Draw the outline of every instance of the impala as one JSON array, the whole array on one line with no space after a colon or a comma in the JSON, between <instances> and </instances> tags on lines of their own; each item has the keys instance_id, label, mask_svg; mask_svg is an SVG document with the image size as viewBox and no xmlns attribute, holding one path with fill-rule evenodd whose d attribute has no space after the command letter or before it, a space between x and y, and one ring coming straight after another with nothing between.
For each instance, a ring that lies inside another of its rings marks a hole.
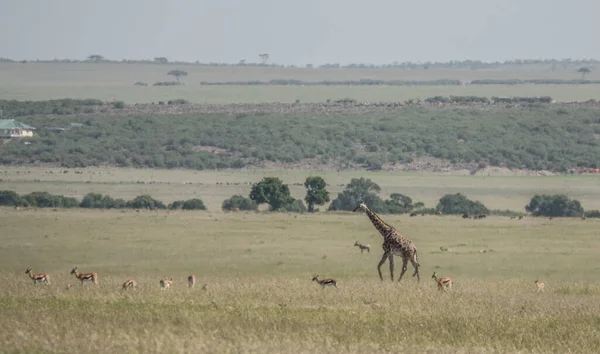
<instances>
[{"instance_id":1,"label":"impala","mask_svg":"<svg viewBox=\"0 0 600 354\"><path fill-rule=\"evenodd\" d=\"M446 292L448 288L451 288L453 282L451 278L449 277L441 277L441 278L437 276L436 272L434 272L432 276L432 277L436 282L438 286L438 289L442 290Z\"/></svg>"},{"instance_id":2,"label":"impala","mask_svg":"<svg viewBox=\"0 0 600 354\"><path fill-rule=\"evenodd\" d=\"M50 282L49 275L45 273L40 273L36 274L32 273L32 268L30 267L26 270L25 274L28 274L35 284L39 283L37 282L43 282L47 284L45 285L51 285Z\"/></svg>"},{"instance_id":3,"label":"impala","mask_svg":"<svg viewBox=\"0 0 600 354\"><path fill-rule=\"evenodd\" d=\"M131 279L126 281L125 281L122 286L122 290L124 291L128 289L132 289L136 287L137 285L136 281Z\"/></svg>"},{"instance_id":4,"label":"impala","mask_svg":"<svg viewBox=\"0 0 600 354\"><path fill-rule=\"evenodd\" d=\"M331 278L323 279L319 279L319 275L317 275L313 277L312 281L316 281L319 285L321 285L324 290L325 285L326 286L330 286L332 285L337 288L337 282L336 280Z\"/></svg>"},{"instance_id":5,"label":"impala","mask_svg":"<svg viewBox=\"0 0 600 354\"><path fill-rule=\"evenodd\" d=\"M534 283L535 283L537 288L537 292L542 291L543 291L545 284L543 282L539 282L537 279Z\"/></svg>"},{"instance_id":6,"label":"impala","mask_svg":"<svg viewBox=\"0 0 600 354\"><path fill-rule=\"evenodd\" d=\"M81 280L81 285L83 285L84 281L90 281L97 285L98 285L98 276L96 272L86 273L80 273L77 271L78 267L76 266L72 269L71 274L75 275L77 279Z\"/></svg>"},{"instance_id":7,"label":"impala","mask_svg":"<svg viewBox=\"0 0 600 354\"><path fill-rule=\"evenodd\" d=\"M189 288L193 288L196 282L196 276L193 274L192 274L188 276L188 284Z\"/></svg>"},{"instance_id":8,"label":"impala","mask_svg":"<svg viewBox=\"0 0 600 354\"><path fill-rule=\"evenodd\" d=\"M164 278L160 280L161 291L171 287L172 283L172 278Z\"/></svg>"}]
</instances>

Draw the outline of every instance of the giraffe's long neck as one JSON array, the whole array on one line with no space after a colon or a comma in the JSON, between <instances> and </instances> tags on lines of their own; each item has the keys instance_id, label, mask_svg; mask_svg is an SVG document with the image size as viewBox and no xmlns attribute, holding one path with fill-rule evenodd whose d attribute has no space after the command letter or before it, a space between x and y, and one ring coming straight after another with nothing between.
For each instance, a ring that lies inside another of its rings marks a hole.
<instances>
[{"instance_id":1,"label":"giraffe's long neck","mask_svg":"<svg viewBox=\"0 0 600 354\"><path fill-rule=\"evenodd\" d=\"M393 228L393 227L384 222L380 217L369 209L367 208L365 211L366 215L368 216L372 223L375 227L380 233L381 235L385 237Z\"/></svg>"}]
</instances>

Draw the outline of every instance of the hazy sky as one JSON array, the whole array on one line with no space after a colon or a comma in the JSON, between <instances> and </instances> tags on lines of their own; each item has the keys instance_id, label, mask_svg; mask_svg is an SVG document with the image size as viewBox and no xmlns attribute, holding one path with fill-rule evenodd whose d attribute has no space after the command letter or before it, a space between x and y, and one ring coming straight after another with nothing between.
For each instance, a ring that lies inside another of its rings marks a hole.
<instances>
[{"instance_id":1,"label":"hazy sky","mask_svg":"<svg viewBox=\"0 0 600 354\"><path fill-rule=\"evenodd\" d=\"M257 63L259 52L269 52L272 62L297 65L332 63L385 63L409 61L439 61L473 59L489 61L522 58L600 58L599 33L600 0L414 0L410 1L394 0L176 0L2 0L0 11L0 57L29 60L62 58L82 59L91 54L100 54L109 59L138 59L164 56L172 60L211 62L236 62L241 59Z\"/></svg>"}]
</instances>

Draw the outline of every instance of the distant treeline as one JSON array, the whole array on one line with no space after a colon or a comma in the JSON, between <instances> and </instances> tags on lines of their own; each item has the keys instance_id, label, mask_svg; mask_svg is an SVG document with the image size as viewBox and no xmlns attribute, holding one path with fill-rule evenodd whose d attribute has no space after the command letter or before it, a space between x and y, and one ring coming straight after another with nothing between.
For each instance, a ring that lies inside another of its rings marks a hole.
<instances>
[{"instance_id":1,"label":"distant treeline","mask_svg":"<svg viewBox=\"0 0 600 354\"><path fill-rule=\"evenodd\" d=\"M0 206L26 207L49 208L76 208L107 209L167 209L174 210L178 209L189 210L207 210L202 200L197 198L183 201L176 201L168 205L147 195L142 195L128 201L120 198L113 198L109 196L95 193L89 193L80 201L72 197L67 197L60 195L54 195L47 192L33 192L22 196L13 191L3 189L0 193Z\"/></svg>"},{"instance_id":2,"label":"distant treeline","mask_svg":"<svg viewBox=\"0 0 600 354\"><path fill-rule=\"evenodd\" d=\"M459 86L464 84L469 85L519 85L523 84L544 85L568 85L591 84L600 84L600 80L588 80L574 79L570 80L562 79L534 79L530 80L510 79L482 79L465 82L455 79L421 80L379 80L371 79L349 80L337 81L329 80L312 82L293 79L275 79L268 81L236 81L214 82L202 81L199 85L208 86L264 86L268 85L285 86L384 86ZM155 83L154 86L163 86L178 85L177 81L172 83Z\"/></svg>"},{"instance_id":3,"label":"distant treeline","mask_svg":"<svg viewBox=\"0 0 600 354\"><path fill-rule=\"evenodd\" d=\"M559 60L555 59L517 59L513 60L487 62L478 60L454 60L443 62L433 62L429 61L423 62L396 62L385 64L349 63L351 64L329 63L317 65L307 63L304 67L309 68L377 69L388 68L410 70L421 69L425 70L432 69L469 69L473 70L482 69L494 69L510 67L522 68L534 66L538 67L542 66L547 68L552 71L559 69L567 70L584 66L595 66L600 64L600 61L594 59L584 60L563 59ZM202 63L199 61L192 62L180 61L171 61L164 57L157 57L153 59L139 60L130 60L126 59L118 60L113 60L107 59L100 55L90 55L86 60L66 59L41 60L39 59L30 61L24 60L15 60L7 58L0 58L0 62L18 63L23 64L28 62L39 63L99 63L122 64L145 64L168 65L192 65L210 67L241 67L245 66L258 67L295 68L300 66L294 65L285 65L273 63L252 63L245 60L241 60L237 63L222 63L216 62Z\"/></svg>"}]
</instances>

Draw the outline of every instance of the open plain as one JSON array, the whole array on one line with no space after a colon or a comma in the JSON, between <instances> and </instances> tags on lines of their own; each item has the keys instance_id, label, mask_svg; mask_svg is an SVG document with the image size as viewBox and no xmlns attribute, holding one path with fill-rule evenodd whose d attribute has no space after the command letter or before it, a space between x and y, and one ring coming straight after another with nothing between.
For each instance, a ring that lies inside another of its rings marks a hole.
<instances>
[{"instance_id":1,"label":"open plain","mask_svg":"<svg viewBox=\"0 0 600 354\"><path fill-rule=\"evenodd\" d=\"M118 169L82 169L82 173L45 173L52 169L4 168L0 188L22 193L39 190L79 197L91 191L129 198L144 192L166 202L193 195L207 201L208 212L59 209L1 209L0 214L0 280L3 285L0 291L0 342L5 352L203 352L207 353L270 352L363 352L594 353L600 345L600 283L597 276L598 226L597 219L561 218L549 219L526 217L522 220L493 216L483 220L466 220L456 216L429 216L385 215L381 216L418 245L421 281L411 278L411 267L401 282L390 282L387 262L383 267L384 283L378 280L376 267L381 255L381 238L366 216L352 213L321 212L314 214L251 212L227 213L220 211L220 201L236 193L247 195L250 187L238 183L259 181L264 175L279 175L285 183L301 182L310 171L286 171L206 172ZM431 206L444 194L459 191L491 208L521 210L535 192L564 193L580 198L585 208L598 208L597 178L580 176L530 177L490 177L352 172L322 174L332 187L333 198L351 177L369 177L382 186L382 196L398 190ZM69 271L76 264L81 272L98 272L100 284L81 284ZM434 272L454 278L454 286L446 295L438 290L430 275ZM24 270L50 273L51 285L33 284ZM322 288L310 279L315 275L337 278L338 288ZM121 292L121 283L132 278L139 284L135 289ZM159 278L173 278L173 288L160 291ZM361 254L354 241L371 244L371 251ZM187 275L194 273L198 279L195 288L187 288ZM545 282L544 292L536 292L535 279ZM292 187L293 196L301 198L303 187ZM401 261L397 256L395 277L400 273Z\"/></svg>"}]
</instances>

